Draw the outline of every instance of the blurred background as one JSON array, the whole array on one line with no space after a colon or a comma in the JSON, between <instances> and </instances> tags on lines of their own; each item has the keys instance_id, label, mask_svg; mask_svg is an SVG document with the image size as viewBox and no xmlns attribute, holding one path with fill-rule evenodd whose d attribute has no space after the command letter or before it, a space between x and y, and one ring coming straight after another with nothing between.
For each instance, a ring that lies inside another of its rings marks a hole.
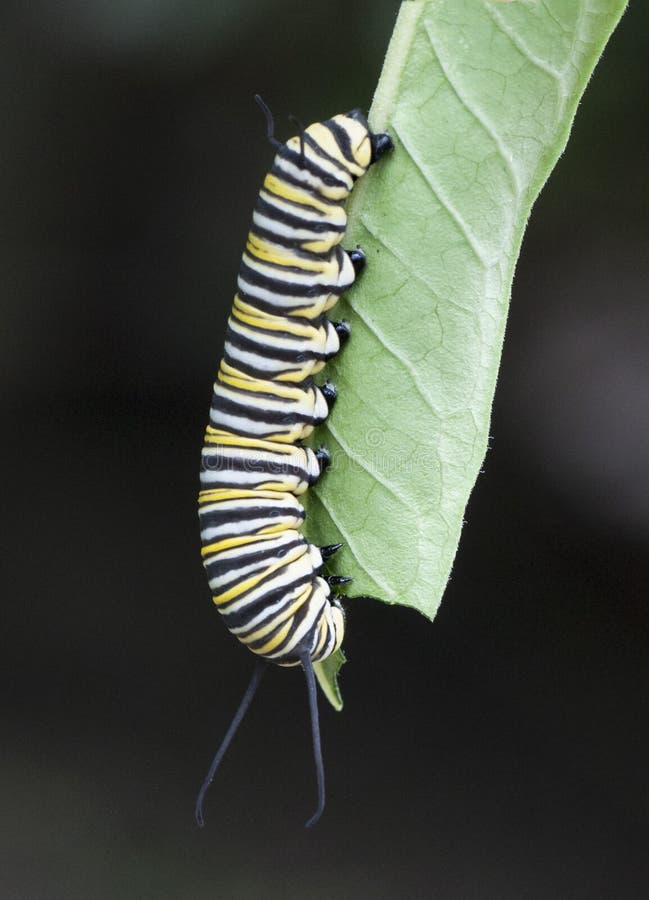
<instances>
[{"instance_id":1,"label":"blurred background","mask_svg":"<svg viewBox=\"0 0 649 900\"><path fill-rule=\"evenodd\" d=\"M305 4L290 0L182 4L181 0L40 0L3 6L0 16L2 379L4 386L3 711L0 895L3 899L206 898L645 898L649 873L647 748L649 736L649 385L648 224L646 6L634 2L617 30L582 101L569 147L535 207L519 262L492 427L492 446L473 496L451 582L434 625L410 611L359 601L350 618L342 716L320 703L329 796L325 817L312 833L301 827L314 808L315 790L304 683L295 671L271 671L208 797L205 830L194 827L193 805L197 789L249 678L252 660L227 634L212 607L200 562L195 508L198 460L214 374L252 204L271 155L252 93L260 91L275 111L283 136L289 111L307 122L352 106L368 107L397 10L397 2Z\"/></svg>"}]
</instances>

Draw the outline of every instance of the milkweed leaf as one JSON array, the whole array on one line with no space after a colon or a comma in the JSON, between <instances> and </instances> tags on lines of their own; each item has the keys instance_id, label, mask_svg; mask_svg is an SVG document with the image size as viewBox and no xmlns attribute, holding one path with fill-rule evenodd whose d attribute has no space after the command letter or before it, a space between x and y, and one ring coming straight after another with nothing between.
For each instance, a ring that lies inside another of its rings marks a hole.
<instances>
[{"instance_id":1,"label":"milkweed leaf","mask_svg":"<svg viewBox=\"0 0 649 900\"><path fill-rule=\"evenodd\" d=\"M326 372L338 386L339 398L327 422L315 436L332 454L332 466L307 498L309 539L323 545L342 540L347 546L336 556L333 571L353 576L353 594L414 607L432 620L438 609L458 545L465 507L486 453L490 418L515 264L531 206L565 146L580 97L607 40L625 8L625 0L515 0L506 4L481 0L407 0L402 4L369 117L373 130L389 130L396 147L359 182L350 201L347 247L360 245L367 253L367 268L336 313L350 321L353 337Z\"/></svg>"}]
</instances>

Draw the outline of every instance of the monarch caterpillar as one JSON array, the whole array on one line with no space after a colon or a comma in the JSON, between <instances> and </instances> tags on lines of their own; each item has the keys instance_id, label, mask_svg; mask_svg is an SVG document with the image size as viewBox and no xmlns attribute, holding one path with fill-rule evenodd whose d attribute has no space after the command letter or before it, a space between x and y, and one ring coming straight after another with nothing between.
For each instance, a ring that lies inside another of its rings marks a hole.
<instances>
[{"instance_id":1,"label":"monarch caterpillar","mask_svg":"<svg viewBox=\"0 0 649 900\"><path fill-rule=\"evenodd\" d=\"M199 505L203 562L215 603L229 630L258 657L251 681L200 790L195 807L196 823L203 826L203 798L229 745L252 700L268 661L283 666L302 665L307 684L318 789L318 807L306 826L316 823L324 808L324 779L313 663L324 659L341 646L345 624L339 596L331 594L331 587L349 581L348 577L320 575L324 561L343 544L319 548L307 542L299 530L306 516L298 499L317 479L330 460L326 449L305 448L301 442L325 419L337 393L331 381L316 387L313 378L350 335L347 322L330 322L325 315L363 267L366 258L361 250L345 251L340 245L346 230L345 202L357 178L394 145L387 133L372 133L364 116L355 110L309 126L283 144L274 137L274 123L268 107L256 96L267 120L267 135L277 154L258 196L238 278L238 286L226 332L225 350L217 375L202 454Z\"/></svg>"}]
</instances>

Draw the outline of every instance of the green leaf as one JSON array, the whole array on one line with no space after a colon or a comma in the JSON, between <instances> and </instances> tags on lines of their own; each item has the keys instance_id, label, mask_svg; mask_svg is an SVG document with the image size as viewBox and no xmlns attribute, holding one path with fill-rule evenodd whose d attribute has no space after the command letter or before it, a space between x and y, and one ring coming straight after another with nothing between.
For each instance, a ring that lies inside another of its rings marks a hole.
<instances>
[{"instance_id":1,"label":"green leaf","mask_svg":"<svg viewBox=\"0 0 649 900\"><path fill-rule=\"evenodd\" d=\"M335 314L350 320L353 337L326 372L336 382L340 396L326 425L314 437L329 448L334 463L307 498L309 539L321 544L344 540L347 546L336 556L333 571L354 576L353 593L413 607L432 619L438 609L458 545L465 507L485 456L492 405L515 263L531 206L566 143L577 104L606 41L625 8L625 0L516 0L507 4L479 0L407 0L402 4L369 118L374 129L390 131L396 148L361 180L350 199L347 247L361 244L367 255L368 267Z\"/></svg>"}]
</instances>

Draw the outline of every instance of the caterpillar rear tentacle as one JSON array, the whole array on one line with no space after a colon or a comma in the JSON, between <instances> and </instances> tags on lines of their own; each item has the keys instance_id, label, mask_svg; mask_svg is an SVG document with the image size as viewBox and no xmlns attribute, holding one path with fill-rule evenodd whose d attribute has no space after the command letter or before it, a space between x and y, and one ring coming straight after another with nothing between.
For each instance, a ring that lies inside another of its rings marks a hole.
<instances>
[{"instance_id":1,"label":"caterpillar rear tentacle","mask_svg":"<svg viewBox=\"0 0 649 900\"><path fill-rule=\"evenodd\" d=\"M325 778L320 736L317 694L314 671L310 654L306 652L301 657L301 662L305 675L307 685L312 731L312 739L318 791L318 802L316 810L312 817L306 822L305 827L310 828L318 821L324 811L325 801Z\"/></svg>"},{"instance_id":2,"label":"caterpillar rear tentacle","mask_svg":"<svg viewBox=\"0 0 649 900\"><path fill-rule=\"evenodd\" d=\"M231 742L249 707L260 683L261 679L267 668L267 663L263 660L259 659L256 663L251 680L225 736L211 764L207 775L200 789L195 806L195 819L200 828L204 826L204 821L202 808L205 795Z\"/></svg>"},{"instance_id":3,"label":"caterpillar rear tentacle","mask_svg":"<svg viewBox=\"0 0 649 900\"><path fill-rule=\"evenodd\" d=\"M307 826L315 824L325 807L324 776L313 663L326 659L341 646L345 627L340 595L332 594L331 587L348 583L347 576L320 575L324 562L343 545L333 544L320 548L308 543L300 531L305 515L298 498L320 477L332 460L325 447L312 450L301 444L327 416L338 394L331 380L317 387L312 379L350 336L348 322L332 322L325 316L363 268L367 260L360 247L346 252L342 247L347 221L344 204L356 180L393 145L388 134L371 132L364 115L357 110L311 125L283 144L275 137L273 115L258 95L256 99L265 114L267 136L277 153L259 194L241 264L220 367L216 379L202 456L199 508L203 560L214 601L228 628L260 661L199 793L195 813L201 826L204 795L256 691L266 663L303 667L307 684L318 786L318 806Z\"/></svg>"}]
</instances>

